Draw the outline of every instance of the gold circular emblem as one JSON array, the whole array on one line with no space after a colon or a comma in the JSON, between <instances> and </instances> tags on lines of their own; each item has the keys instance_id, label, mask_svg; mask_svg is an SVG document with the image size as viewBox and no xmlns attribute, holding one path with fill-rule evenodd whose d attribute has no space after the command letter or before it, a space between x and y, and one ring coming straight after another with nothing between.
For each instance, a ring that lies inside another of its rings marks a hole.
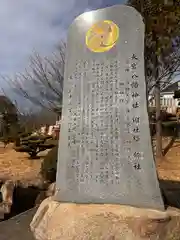
<instances>
[{"instance_id":1,"label":"gold circular emblem","mask_svg":"<svg viewBox=\"0 0 180 240\"><path fill-rule=\"evenodd\" d=\"M119 29L117 25L113 22L109 20L106 20L95 23L90 29L89 29L86 35L86 44L89 49L94 52L102 52L109 51L116 43L119 37Z\"/></svg>"}]
</instances>

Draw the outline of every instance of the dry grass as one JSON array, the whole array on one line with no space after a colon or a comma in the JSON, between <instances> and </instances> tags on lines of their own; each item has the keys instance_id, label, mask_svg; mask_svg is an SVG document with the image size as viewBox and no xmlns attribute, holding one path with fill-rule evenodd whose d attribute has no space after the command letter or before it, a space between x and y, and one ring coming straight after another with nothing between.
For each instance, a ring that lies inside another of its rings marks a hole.
<instances>
[{"instance_id":1,"label":"dry grass","mask_svg":"<svg viewBox=\"0 0 180 240\"><path fill-rule=\"evenodd\" d=\"M9 179L22 182L25 184L31 184L36 185L40 182L41 178L39 174L42 158L47 154L47 151L39 154L40 158L41 159L36 159L34 160L28 159L28 154L24 153L16 152L13 148L13 144L9 144L4 150L3 144L0 143L0 180L4 180Z\"/></svg>"}]
</instances>

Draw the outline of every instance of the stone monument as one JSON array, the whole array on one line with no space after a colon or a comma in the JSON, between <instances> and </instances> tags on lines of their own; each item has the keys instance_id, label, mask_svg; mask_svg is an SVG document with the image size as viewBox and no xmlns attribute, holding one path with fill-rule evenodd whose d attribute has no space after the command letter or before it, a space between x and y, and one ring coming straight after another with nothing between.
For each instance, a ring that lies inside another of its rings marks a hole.
<instances>
[{"instance_id":1,"label":"stone monument","mask_svg":"<svg viewBox=\"0 0 180 240\"><path fill-rule=\"evenodd\" d=\"M123 5L117 5L112 7L85 13L76 18L70 27L68 35L65 71L63 105L58 157L57 178L57 192L55 199L62 202L89 203L119 204L145 208L164 210L164 206L159 185L152 149L147 108L146 87L144 69L144 24L141 16L134 8Z\"/></svg>"}]
</instances>

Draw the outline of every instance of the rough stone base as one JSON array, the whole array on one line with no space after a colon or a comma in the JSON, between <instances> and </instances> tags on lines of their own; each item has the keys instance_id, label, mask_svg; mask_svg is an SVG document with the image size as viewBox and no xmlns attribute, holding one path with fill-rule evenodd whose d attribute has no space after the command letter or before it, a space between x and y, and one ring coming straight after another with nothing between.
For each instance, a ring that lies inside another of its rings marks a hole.
<instances>
[{"instance_id":1,"label":"rough stone base","mask_svg":"<svg viewBox=\"0 0 180 240\"><path fill-rule=\"evenodd\" d=\"M1 187L0 192L2 196L2 202L0 202L0 219L4 219L4 214L10 213L12 204L13 204L13 193L15 186L14 182L10 180L7 180Z\"/></svg>"},{"instance_id":2,"label":"rough stone base","mask_svg":"<svg viewBox=\"0 0 180 240\"><path fill-rule=\"evenodd\" d=\"M96 204L88 204L84 205L80 204L64 203L55 202L51 196L42 202L33 219L30 225L32 231L37 240L139 240L143 239L144 240L148 239L155 240L162 239L160 240L180 239L180 212L175 209L169 209L165 212L156 211L154 210L142 209L131 207L118 205Z\"/></svg>"}]
</instances>

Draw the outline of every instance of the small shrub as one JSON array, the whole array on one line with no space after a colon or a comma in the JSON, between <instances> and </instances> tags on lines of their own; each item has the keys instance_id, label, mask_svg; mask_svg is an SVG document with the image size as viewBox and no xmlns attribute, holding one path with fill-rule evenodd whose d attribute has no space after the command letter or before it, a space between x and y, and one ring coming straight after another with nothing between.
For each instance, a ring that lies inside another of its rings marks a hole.
<instances>
[{"instance_id":1,"label":"small shrub","mask_svg":"<svg viewBox=\"0 0 180 240\"><path fill-rule=\"evenodd\" d=\"M175 136L177 133L177 121L165 121L167 122L162 122L162 135L165 136Z\"/></svg>"},{"instance_id":2,"label":"small shrub","mask_svg":"<svg viewBox=\"0 0 180 240\"><path fill-rule=\"evenodd\" d=\"M20 140L20 144L19 146L15 146L15 151L20 152L25 152L29 154L30 158L34 159L37 158L37 154L40 152L45 151L45 150L53 148L55 145L52 143L48 143L49 137L35 136L27 136L29 137L21 138Z\"/></svg>"},{"instance_id":3,"label":"small shrub","mask_svg":"<svg viewBox=\"0 0 180 240\"><path fill-rule=\"evenodd\" d=\"M177 126L177 121L165 121L167 122L162 122L163 127L167 127L174 128Z\"/></svg>"},{"instance_id":4,"label":"small shrub","mask_svg":"<svg viewBox=\"0 0 180 240\"><path fill-rule=\"evenodd\" d=\"M57 162L58 152L58 145L55 146L55 147L51 149L45 157L41 165L41 174L44 180L49 181L47 182L51 182L51 183L56 181Z\"/></svg>"},{"instance_id":5,"label":"small shrub","mask_svg":"<svg viewBox=\"0 0 180 240\"><path fill-rule=\"evenodd\" d=\"M161 121L169 121L171 119L177 117L173 114L169 113L165 110L161 109L160 113ZM156 109L153 107L149 107L149 116L150 122L156 122Z\"/></svg>"}]
</instances>

